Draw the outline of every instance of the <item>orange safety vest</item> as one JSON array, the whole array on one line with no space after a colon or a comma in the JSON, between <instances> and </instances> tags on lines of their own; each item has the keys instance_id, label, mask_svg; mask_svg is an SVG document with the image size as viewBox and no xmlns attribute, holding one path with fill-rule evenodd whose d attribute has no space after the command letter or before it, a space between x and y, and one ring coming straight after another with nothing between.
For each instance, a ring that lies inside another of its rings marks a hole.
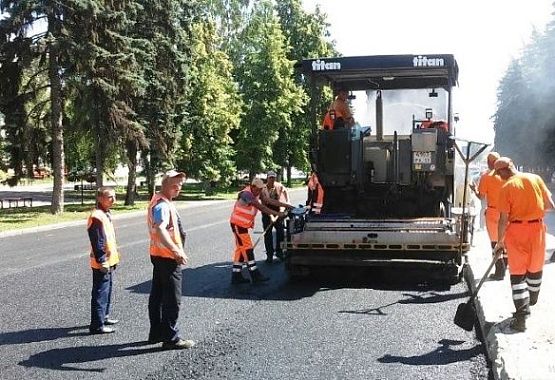
<instances>
[{"instance_id":1,"label":"orange safety vest","mask_svg":"<svg viewBox=\"0 0 555 380\"><path fill-rule=\"evenodd\" d=\"M315 173L310 176L308 183L308 187L312 194L310 198L310 203L309 205L312 211L316 214L320 214L323 206L324 198L324 191Z\"/></svg>"},{"instance_id":2,"label":"orange safety vest","mask_svg":"<svg viewBox=\"0 0 555 380\"><path fill-rule=\"evenodd\" d=\"M183 246L177 223L177 212L173 203L161 194L157 192L152 198L148 206L147 221L149 230L150 240L149 252L151 256L173 259L175 259L175 256L172 251L163 244L159 235L156 230L154 223L152 212L154 207L160 202L167 202L170 209L170 220L168 224L167 229L173 242L179 247Z\"/></svg>"},{"instance_id":3,"label":"orange safety vest","mask_svg":"<svg viewBox=\"0 0 555 380\"><path fill-rule=\"evenodd\" d=\"M104 211L95 208L91 213L88 218L87 229L92 225L94 218L101 222L103 231L106 238L104 249L106 253L109 266L113 266L119 263L119 254L117 250L117 246L113 224ZM94 269L102 269L102 264L97 261L94 255L94 251L91 244L90 259L90 266Z\"/></svg>"},{"instance_id":4,"label":"orange safety vest","mask_svg":"<svg viewBox=\"0 0 555 380\"><path fill-rule=\"evenodd\" d=\"M238 195L238 199L236 200L230 219L230 223L245 228L253 228L254 226L255 217L258 211L258 209L251 204L245 204L245 202L239 198L239 195L243 192L249 192L252 194L251 186L247 185ZM254 193L253 195L255 201L258 201L258 197L254 197Z\"/></svg>"}]
</instances>

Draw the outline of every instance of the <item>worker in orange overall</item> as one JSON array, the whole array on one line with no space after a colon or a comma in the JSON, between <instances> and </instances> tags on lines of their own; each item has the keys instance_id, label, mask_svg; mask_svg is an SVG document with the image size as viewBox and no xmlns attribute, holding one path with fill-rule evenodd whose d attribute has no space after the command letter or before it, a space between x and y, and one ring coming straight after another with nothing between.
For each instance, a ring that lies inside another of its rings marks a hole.
<instances>
[{"instance_id":1,"label":"worker in orange overall","mask_svg":"<svg viewBox=\"0 0 555 380\"><path fill-rule=\"evenodd\" d=\"M265 187L264 182L259 178L254 178L251 184L247 186L239 193L230 218L230 223L233 233L235 241L235 249L233 255L232 277L231 284L238 284L247 283L250 281L243 277L241 273L244 264L246 263L253 283L261 282L269 280L258 270L254 256L254 250L249 231L254 225L256 215L259 210L264 213L273 215L282 218L286 216L286 214L277 210L270 209L261 202L260 198L262 191ZM287 209L292 208L292 206L274 199L268 198L264 202L277 208L282 207Z\"/></svg>"},{"instance_id":2,"label":"worker in orange overall","mask_svg":"<svg viewBox=\"0 0 555 380\"><path fill-rule=\"evenodd\" d=\"M354 119L349 105L347 100L348 98L348 90L342 88L338 88L338 93L334 101L330 105L326 114L323 121L322 128L330 130L341 128L350 127L354 125Z\"/></svg>"},{"instance_id":3,"label":"worker in orange overall","mask_svg":"<svg viewBox=\"0 0 555 380\"><path fill-rule=\"evenodd\" d=\"M307 185L308 189L308 193L307 198L306 205L310 207L311 212L315 214L320 214L323 206L324 198L324 192L323 188L320 183L317 175L313 170L309 177Z\"/></svg>"},{"instance_id":4,"label":"worker in orange overall","mask_svg":"<svg viewBox=\"0 0 555 380\"><path fill-rule=\"evenodd\" d=\"M499 216L498 203L499 193L501 188L505 182L494 170L494 162L501 157L497 152L490 152L487 156L487 161L488 169L482 173L479 182L478 189L471 186L471 188L479 199L485 199L487 203L487 207L485 211L486 227L491 244L492 249L495 247L498 240L498 228ZM503 280L505 276L507 261L507 257L506 252L503 252L495 263L495 273L489 277L494 280Z\"/></svg>"},{"instance_id":5,"label":"worker in orange overall","mask_svg":"<svg viewBox=\"0 0 555 380\"><path fill-rule=\"evenodd\" d=\"M509 158L502 157L495 161L494 167L498 175L506 181L499 192L498 206L500 213L498 236L498 241L495 249L506 249L508 254L508 260L513 300L516 311L511 325L512 329L521 332L526 330L525 318L530 314L529 306L537 304L542 278L542 273L545 257L545 236L546 228L543 222L545 210L555 207L550 193L540 176L529 173L518 172Z\"/></svg>"}]
</instances>

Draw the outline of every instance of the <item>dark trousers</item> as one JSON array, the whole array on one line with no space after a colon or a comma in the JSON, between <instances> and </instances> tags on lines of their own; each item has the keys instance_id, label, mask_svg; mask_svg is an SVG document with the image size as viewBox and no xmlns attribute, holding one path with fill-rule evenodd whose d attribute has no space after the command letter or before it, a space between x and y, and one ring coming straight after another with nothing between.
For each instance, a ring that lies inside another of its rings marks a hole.
<instances>
[{"instance_id":1,"label":"dark trousers","mask_svg":"<svg viewBox=\"0 0 555 380\"><path fill-rule=\"evenodd\" d=\"M103 326L106 318L109 315L111 303L113 276L114 271L113 269L106 273L104 273L97 269L92 269L93 277L93 283L91 295L91 317L90 330L97 330Z\"/></svg>"},{"instance_id":2,"label":"dark trousers","mask_svg":"<svg viewBox=\"0 0 555 380\"><path fill-rule=\"evenodd\" d=\"M279 218L274 224L272 228L265 233L264 240L267 257L273 257L274 253L282 253L281 243L283 242L284 238L284 223L283 219ZM262 214L262 221L264 231L272 222L270 216L266 214ZM273 229L277 230L276 231L276 247L274 250L273 239Z\"/></svg>"},{"instance_id":3,"label":"dark trousers","mask_svg":"<svg viewBox=\"0 0 555 380\"><path fill-rule=\"evenodd\" d=\"M175 260L150 256L153 267L153 276L148 308L149 312L150 325L149 340L166 342L175 341L179 339L177 323L181 301L182 275L181 269Z\"/></svg>"}]
</instances>

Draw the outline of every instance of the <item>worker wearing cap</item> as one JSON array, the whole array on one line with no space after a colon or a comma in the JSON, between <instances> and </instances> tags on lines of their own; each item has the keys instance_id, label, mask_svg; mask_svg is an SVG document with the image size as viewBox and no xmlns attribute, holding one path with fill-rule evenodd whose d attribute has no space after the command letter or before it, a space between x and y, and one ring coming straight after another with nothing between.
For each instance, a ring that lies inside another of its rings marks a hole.
<instances>
[{"instance_id":1,"label":"worker wearing cap","mask_svg":"<svg viewBox=\"0 0 555 380\"><path fill-rule=\"evenodd\" d=\"M90 334L105 334L115 332L115 329L109 326L118 323L118 320L110 317L111 300L113 284L113 277L115 269L119 262L119 256L115 234L111 216L110 209L116 200L115 190L110 187L100 187L97 191L96 206L88 218L87 229L91 245L90 258L89 260L93 275L93 285L91 295L91 322L89 328Z\"/></svg>"},{"instance_id":2,"label":"worker wearing cap","mask_svg":"<svg viewBox=\"0 0 555 380\"><path fill-rule=\"evenodd\" d=\"M322 128L325 129L332 130L337 128L350 127L354 125L354 119L349 105L347 100L348 98L348 91L343 88L339 88L338 93L334 101L330 105L326 114L324 118Z\"/></svg>"},{"instance_id":3,"label":"worker wearing cap","mask_svg":"<svg viewBox=\"0 0 555 380\"><path fill-rule=\"evenodd\" d=\"M278 259L283 260L284 256L282 251L281 244L284 238L284 224L283 219L279 218L273 219L270 215L263 213L262 216L263 229L266 230L271 225L273 226L268 230L264 236L264 240L267 258L266 263L273 263L274 252ZM284 208L272 205L267 201L270 199L290 204L289 197L286 187L276 180L277 174L273 171L269 171L267 174L266 186L262 191L260 198L263 204L274 211L284 211ZM274 250L274 244L272 230L276 229L276 247Z\"/></svg>"},{"instance_id":4,"label":"worker wearing cap","mask_svg":"<svg viewBox=\"0 0 555 380\"><path fill-rule=\"evenodd\" d=\"M498 224L500 214L498 208L499 191L505 182L495 171L494 164L501 156L496 152L490 152L487 156L487 161L488 169L481 175L477 191L475 187L471 187L479 199L486 199L487 207L485 211L486 227L491 244L492 249L495 247L498 240ZM507 261L506 252L504 251L495 264L495 272L490 278L494 280L502 280L505 276Z\"/></svg>"},{"instance_id":5,"label":"worker wearing cap","mask_svg":"<svg viewBox=\"0 0 555 380\"><path fill-rule=\"evenodd\" d=\"M241 273L244 264L246 263L253 283L268 281L267 277L263 276L257 268L254 256L254 248L248 230L254 228L254 223L256 215L259 210L264 213L280 217L285 217L284 213L269 208L260 202L260 196L265 185L261 178L254 178L252 183L239 192L230 219L230 223L235 242L235 249L233 255L233 263L231 284L240 284L249 282L249 280L244 278ZM277 207L283 207L290 208L290 205L271 199L266 199L267 203Z\"/></svg>"},{"instance_id":6,"label":"worker wearing cap","mask_svg":"<svg viewBox=\"0 0 555 380\"><path fill-rule=\"evenodd\" d=\"M517 331L526 331L525 319L530 313L529 306L537 304L542 278L542 273L545 256L545 236L546 228L543 222L545 210L555 206L550 193L541 177L535 174L518 172L509 158L501 157L493 165L498 175L506 181L500 190L498 203L500 214L497 249L506 248L508 255L509 272L511 277L512 295L516 311L510 327Z\"/></svg>"},{"instance_id":7,"label":"worker wearing cap","mask_svg":"<svg viewBox=\"0 0 555 380\"><path fill-rule=\"evenodd\" d=\"M181 301L182 278L181 265L186 264L188 258L183 249L183 240L184 235L179 226L179 216L172 200L178 196L186 177L185 173L171 170L163 176L160 192L154 194L148 207L147 220L150 238L150 258L153 265L153 276L148 308L149 310L150 330L148 339L149 343L155 343L162 342L162 347L169 349L185 349L193 346L194 342L190 340L185 340L180 337L177 324Z\"/></svg>"}]
</instances>

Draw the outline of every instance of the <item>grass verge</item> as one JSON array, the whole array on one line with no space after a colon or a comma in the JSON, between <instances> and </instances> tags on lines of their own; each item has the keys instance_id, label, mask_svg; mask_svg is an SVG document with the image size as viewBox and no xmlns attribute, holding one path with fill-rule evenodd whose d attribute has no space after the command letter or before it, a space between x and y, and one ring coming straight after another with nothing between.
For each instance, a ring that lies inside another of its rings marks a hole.
<instances>
[{"instance_id":1,"label":"grass verge","mask_svg":"<svg viewBox=\"0 0 555 380\"><path fill-rule=\"evenodd\" d=\"M85 221L94 205L95 199L95 190L77 191L65 191L64 196L66 200L72 202L64 204L64 213L56 215L50 214L50 205L30 207L23 207L4 209L0 210L0 232L41 226L65 222L80 220ZM184 202L207 200L228 200L235 199L238 189L234 188L216 188L211 193L207 193L201 184L186 184L177 200L179 202L186 201ZM125 190L123 187L116 187L116 193L117 201L112 209L115 214L142 210L146 210L148 203L148 194L145 188L139 188L134 206L124 206ZM295 181L292 187L296 187L303 186L302 181Z\"/></svg>"}]
</instances>

